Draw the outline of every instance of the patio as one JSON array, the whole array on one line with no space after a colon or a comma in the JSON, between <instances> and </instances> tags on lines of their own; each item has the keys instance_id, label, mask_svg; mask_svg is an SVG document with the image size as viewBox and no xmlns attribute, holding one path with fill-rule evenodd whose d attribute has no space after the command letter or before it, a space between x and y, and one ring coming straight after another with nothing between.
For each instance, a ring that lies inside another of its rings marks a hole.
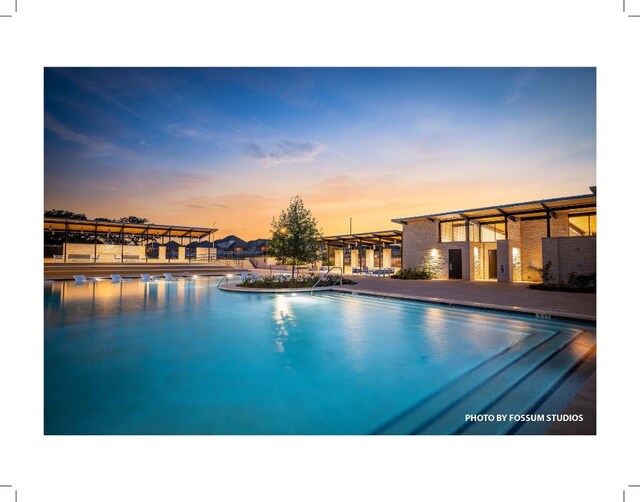
<instances>
[{"instance_id":1,"label":"patio","mask_svg":"<svg viewBox=\"0 0 640 502\"><path fill-rule=\"evenodd\" d=\"M336 289L354 292L381 295L399 298L433 301L468 306L492 308L516 312L523 312L564 317L594 322L596 315L596 294L543 291L528 289L529 283L520 282L514 283L500 283L492 281L407 280L402 280L379 277L370 277L358 276L353 278L357 285L343 286Z\"/></svg>"}]
</instances>

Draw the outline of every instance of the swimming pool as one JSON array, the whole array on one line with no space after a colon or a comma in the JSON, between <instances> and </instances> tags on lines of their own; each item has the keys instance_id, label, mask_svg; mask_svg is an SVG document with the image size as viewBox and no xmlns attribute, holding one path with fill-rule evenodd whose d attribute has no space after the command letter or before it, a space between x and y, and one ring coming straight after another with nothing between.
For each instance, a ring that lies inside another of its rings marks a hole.
<instances>
[{"instance_id":1,"label":"swimming pool","mask_svg":"<svg viewBox=\"0 0 640 502\"><path fill-rule=\"evenodd\" d=\"M528 413L544 407L552 390L595 352L595 330L593 326L415 302L333 292L309 294L245 294L220 291L215 287L218 277L193 280L142 282L137 280L114 284L109 281L78 285L68 282L45 283L44 304L45 434L403 434L514 433L514 423L470 423L464 416L473 413ZM558 414L573 394L565 389L561 400L554 394Z\"/></svg>"}]
</instances>

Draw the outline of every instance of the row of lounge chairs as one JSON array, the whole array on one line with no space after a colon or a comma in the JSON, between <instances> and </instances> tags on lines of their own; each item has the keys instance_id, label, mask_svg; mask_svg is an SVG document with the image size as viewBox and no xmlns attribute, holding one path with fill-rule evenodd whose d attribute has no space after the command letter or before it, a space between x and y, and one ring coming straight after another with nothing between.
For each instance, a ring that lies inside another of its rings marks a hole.
<instances>
[{"instance_id":1,"label":"row of lounge chairs","mask_svg":"<svg viewBox=\"0 0 640 502\"><path fill-rule=\"evenodd\" d=\"M367 267L360 268L354 267L352 270L352 275L359 275L375 277L390 277L394 272L393 268L371 269Z\"/></svg>"},{"instance_id":2,"label":"row of lounge chairs","mask_svg":"<svg viewBox=\"0 0 640 502\"><path fill-rule=\"evenodd\" d=\"M76 284L82 284L90 282L95 282L99 279L95 278L88 278L84 275L73 275ZM163 278L161 277L156 277L146 273L141 273L140 277L143 282L155 281ZM110 274L111 280L114 283L118 283L130 280L133 278L124 278L119 274ZM170 273L163 273L164 280L169 280L171 281L186 277L184 273L177 277Z\"/></svg>"}]
</instances>

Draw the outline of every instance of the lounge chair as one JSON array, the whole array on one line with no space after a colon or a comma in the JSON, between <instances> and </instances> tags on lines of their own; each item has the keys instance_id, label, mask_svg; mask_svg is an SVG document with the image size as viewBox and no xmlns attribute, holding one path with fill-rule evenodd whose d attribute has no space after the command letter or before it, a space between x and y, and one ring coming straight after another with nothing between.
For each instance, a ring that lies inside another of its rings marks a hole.
<instances>
[{"instance_id":1,"label":"lounge chair","mask_svg":"<svg viewBox=\"0 0 640 502\"><path fill-rule=\"evenodd\" d=\"M97 280L94 278L87 279L85 276L86 275L73 275L74 279L76 284L83 284L89 282L94 282Z\"/></svg>"},{"instance_id":2,"label":"lounge chair","mask_svg":"<svg viewBox=\"0 0 640 502\"><path fill-rule=\"evenodd\" d=\"M143 273L140 274L142 282L147 282L155 280L157 280L149 274Z\"/></svg>"},{"instance_id":3,"label":"lounge chair","mask_svg":"<svg viewBox=\"0 0 640 502\"><path fill-rule=\"evenodd\" d=\"M110 278L111 277L113 283L117 283L122 282L129 280L129 279L124 278L119 274L110 274Z\"/></svg>"},{"instance_id":4,"label":"lounge chair","mask_svg":"<svg viewBox=\"0 0 640 502\"><path fill-rule=\"evenodd\" d=\"M178 280L178 278L173 276L172 273L168 272L169 273L163 273L165 280Z\"/></svg>"}]
</instances>

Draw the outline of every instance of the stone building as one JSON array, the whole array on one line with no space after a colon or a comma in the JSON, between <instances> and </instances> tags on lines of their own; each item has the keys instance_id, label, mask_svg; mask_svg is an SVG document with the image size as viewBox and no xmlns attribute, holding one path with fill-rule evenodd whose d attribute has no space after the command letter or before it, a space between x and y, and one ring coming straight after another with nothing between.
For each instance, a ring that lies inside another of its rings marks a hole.
<instances>
[{"instance_id":1,"label":"stone building","mask_svg":"<svg viewBox=\"0 0 640 502\"><path fill-rule=\"evenodd\" d=\"M501 282L526 281L541 281L540 272L544 264L548 263L555 283L566 282L570 273L589 274L596 271L596 187L591 187L591 194L564 197L393 219L392 221L403 225L402 267L429 267L437 279L489 280L494 279Z\"/></svg>"}]
</instances>

